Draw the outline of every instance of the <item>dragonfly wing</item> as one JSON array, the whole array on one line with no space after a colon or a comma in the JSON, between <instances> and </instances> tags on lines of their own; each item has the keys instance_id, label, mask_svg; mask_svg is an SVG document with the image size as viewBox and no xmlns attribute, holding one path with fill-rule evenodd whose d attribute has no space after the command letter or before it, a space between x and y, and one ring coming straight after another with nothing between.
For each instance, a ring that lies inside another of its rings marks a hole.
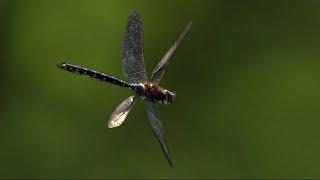
<instances>
[{"instance_id":1,"label":"dragonfly wing","mask_svg":"<svg viewBox=\"0 0 320 180\"><path fill-rule=\"evenodd\" d=\"M192 24L192 21L189 21L189 22L183 31L178 38L166 53L164 56L158 64L153 71L151 78L151 82L156 83L154 84L159 84L167 66L169 63L169 61L177 48L185 37L191 28Z\"/></svg>"},{"instance_id":2,"label":"dragonfly wing","mask_svg":"<svg viewBox=\"0 0 320 180\"><path fill-rule=\"evenodd\" d=\"M145 101L145 105L149 120L150 124L152 127L153 131L159 142L161 146L163 152L170 166L172 167L173 165L172 161L170 157L169 150L166 143L165 136L162 123L159 117L159 113L158 112L155 104L147 101Z\"/></svg>"},{"instance_id":3,"label":"dragonfly wing","mask_svg":"<svg viewBox=\"0 0 320 180\"><path fill-rule=\"evenodd\" d=\"M127 78L129 83L137 83L146 82L147 80L147 76L145 68L143 53L143 27L141 19L138 13L134 11L132 11L129 16L124 35L123 42L121 50L122 64L123 72L126 77Z\"/></svg>"},{"instance_id":4,"label":"dragonfly wing","mask_svg":"<svg viewBox=\"0 0 320 180\"><path fill-rule=\"evenodd\" d=\"M131 96L129 97L119 104L110 117L107 124L108 128L112 128L120 126L125 120L130 111L133 106L134 102L138 99L136 96Z\"/></svg>"}]
</instances>

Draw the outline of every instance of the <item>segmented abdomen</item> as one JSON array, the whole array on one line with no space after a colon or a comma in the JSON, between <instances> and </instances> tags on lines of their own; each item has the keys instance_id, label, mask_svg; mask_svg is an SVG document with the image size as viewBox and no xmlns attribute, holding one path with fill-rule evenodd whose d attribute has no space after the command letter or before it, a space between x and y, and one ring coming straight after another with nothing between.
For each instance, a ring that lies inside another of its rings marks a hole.
<instances>
[{"instance_id":1,"label":"segmented abdomen","mask_svg":"<svg viewBox=\"0 0 320 180\"><path fill-rule=\"evenodd\" d=\"M58 63L58 67L67 71L70 72L81 75L84 75L101 81L106 82L123 87L131 87L130 85L123 81L117 79L111 76L98 72L81 67L70 64L69 64L62 62L63 63Z\"/></svg>"}]
</instances>

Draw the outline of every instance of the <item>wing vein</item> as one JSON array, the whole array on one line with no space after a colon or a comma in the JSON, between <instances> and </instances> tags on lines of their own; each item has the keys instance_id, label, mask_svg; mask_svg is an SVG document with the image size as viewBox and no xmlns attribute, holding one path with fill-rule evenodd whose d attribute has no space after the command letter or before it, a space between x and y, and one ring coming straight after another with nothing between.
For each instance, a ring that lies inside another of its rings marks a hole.
<instances>
[{"instance_id":1,"label":"wing vein","mask_svg":"<svg viewBox=\"0 0 320 180\"><path fill-rule=\"evenodd\" d=\"M192 25L192 21L189 21L189 22L181 34L180 34L178 38L169 49L158 64L153 71L151 79L152 82L156 84L159 84L166 68L169 63L172 56L177 48L181 43L190 30Z\"/></svg>"}]
</instances>

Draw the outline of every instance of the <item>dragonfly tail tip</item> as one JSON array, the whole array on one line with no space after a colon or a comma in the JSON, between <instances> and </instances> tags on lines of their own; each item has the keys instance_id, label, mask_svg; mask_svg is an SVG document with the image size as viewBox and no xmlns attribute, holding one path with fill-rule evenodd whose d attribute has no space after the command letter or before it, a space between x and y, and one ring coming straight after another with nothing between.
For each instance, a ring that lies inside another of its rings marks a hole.
<instances>
[{"instance_id":1,"label":"dragonfly tail tip","mask_svg":"<svg viewBox=\"0 0 320 180\"><path fill-rule=\"evenodd\" d=\"M61 61L57 63L57 67L64 69L67 65L66 64L64 61Z\"/></svg>"}]
</instances>

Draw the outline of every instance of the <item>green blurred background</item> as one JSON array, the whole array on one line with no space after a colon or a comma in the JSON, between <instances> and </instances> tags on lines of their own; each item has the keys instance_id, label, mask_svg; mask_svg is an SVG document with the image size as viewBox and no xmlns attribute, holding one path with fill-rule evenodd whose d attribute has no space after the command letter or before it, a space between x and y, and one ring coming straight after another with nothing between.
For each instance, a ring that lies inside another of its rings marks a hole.
<instances>
[{"instance_id":1,"label":"green blurred background","mask_svg":"<svg viewBox=\"0 0 320 180\"><path fill-rule=\"evenodd\" d=\"M24 0L0 0L0 63L1 68L0 153L0 178L193 178L293 178L320 177L320 131L320 94L320 2L315 0L303 1L133 1ZM178 93L173 105L159 105L174 165L173 170L169 167L152 132L142 103L137 103L122 126L114 129L106 129L105 123L116 106L132 93L128 90L104 84L57 69L56 64L61 58L70 63L101 71L123 79L120 56L120 49L126 20L131 9L136 9L143 18L145 41L145 61L149 74L190 19L194 22L191 32L176 53L162 81L163 86Z\"/></svg>"}]
</instances>

